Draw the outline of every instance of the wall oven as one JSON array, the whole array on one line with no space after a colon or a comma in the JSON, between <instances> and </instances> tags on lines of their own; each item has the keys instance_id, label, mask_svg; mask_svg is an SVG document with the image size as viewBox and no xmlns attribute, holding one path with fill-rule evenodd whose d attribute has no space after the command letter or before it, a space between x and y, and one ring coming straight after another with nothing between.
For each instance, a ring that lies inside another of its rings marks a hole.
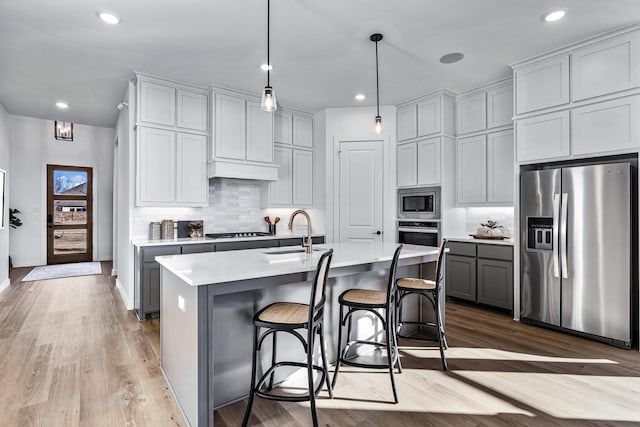
<instances>
[{"instance_id":1,"label":"wall oven","mask_svg":"<svg viewBox=\"0 0 640 427\"><path fill-rule=\"evenodd\" d=\"M407 244L438 247L440 244L440 222L436 221L408 221L398 220L398 242L401 243Z\"/></svg>"},{"instance_id":2,"label":"wall oven","mask_svg":"<svg viewBox=\"0 0 640 427\"><path fill-rule=\"evenodd\" d=\"M440 219L440 187L424 188L420 188L402 189L398 190L398 219Z\"/></svg>"}]
</instances>

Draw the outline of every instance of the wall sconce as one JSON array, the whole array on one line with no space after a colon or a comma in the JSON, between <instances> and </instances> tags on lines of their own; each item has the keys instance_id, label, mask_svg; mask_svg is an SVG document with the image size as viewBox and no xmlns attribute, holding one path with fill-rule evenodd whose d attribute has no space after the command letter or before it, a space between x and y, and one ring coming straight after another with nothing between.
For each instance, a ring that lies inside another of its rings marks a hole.
<instances>
[{"instance_id":1,"label":"wall sconce","mask_svg":"<svg viewBox=\"0 0 640 427\"><path fill-rule=\"evenodd\" d=\"M54 136L56 140L73 141L73 123L69 122L54 121Z\"/></svg>"}]
</instances>

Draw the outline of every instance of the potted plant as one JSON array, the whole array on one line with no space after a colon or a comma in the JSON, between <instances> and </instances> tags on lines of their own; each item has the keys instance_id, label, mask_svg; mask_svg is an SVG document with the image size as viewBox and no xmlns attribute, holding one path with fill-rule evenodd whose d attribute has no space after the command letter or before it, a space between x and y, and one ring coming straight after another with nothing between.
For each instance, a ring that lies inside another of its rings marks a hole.
<instances>
[{"instance_id":1,"label":"potted plant","mask_svg":"<svg viewBox=\"0 0 640 427\"><path fill-rule=\"evenodd\" d=\"M15 229L21 226L22 225L22 221L16 215L16 214L20 214L22 212L17 209L11 209L10 207L9 211L10 215L9 221L10 219L10 227Z\"/></svg>"},{"instance_id":2,"label":"potted plant","mask_svg":"<svg viewBox=\"0 0 640 427\"><path fill-rule=\"evenodd\" d=\"M194 238L201 237L202 237L202 230L203 224L200 222L190 222L189 226L191 230L190 237Z\"/></svg>"},{"instance_id":3,"label":"potted plant","mask_svg":"<svg viewBox=\"0 0 640 427\"><path fill-rule=\"evenodd\" d=\"M497 221L491 220L487 220L487 223L481 223L481 227L477 229L477 235L483 236L487 236L496 237L504 235L504 226L498 225Z\"/></svg>"}]
</instances>

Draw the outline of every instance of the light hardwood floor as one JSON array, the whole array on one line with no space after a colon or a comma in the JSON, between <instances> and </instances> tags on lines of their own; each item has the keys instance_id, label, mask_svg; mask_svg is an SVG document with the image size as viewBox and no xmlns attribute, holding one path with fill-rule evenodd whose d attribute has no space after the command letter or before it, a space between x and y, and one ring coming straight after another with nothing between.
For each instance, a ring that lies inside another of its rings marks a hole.
<instances>
[{"instance_id":1,"label":"light hardwood floor","mask_svg":"<svg viewBox=\"0 0 640 427\"><path fill-rule=\"evenodd\" d=\"M506 315L458 304L447 304L447 324L449 373L441 371L438 351L429 343L400 341L404 372L396 376L401 404L393 405L388 375L385 371L341 370L333 401L323 392L318 400L319 416L322 425L341 426L472 426L640 425L640 355L636 350L628 351L564 334L514 322ZM12 286L0 296L0 426L183 426L184 422L159 369L159 324L157 320L138 322L134 314L125 310L112 278L105 275L34 282L19 282L30 269L14 269L11 274ZM270 402L256 398L251 425L288 426L311 425L308 404ZM240 425L246 402L239 402L215 412L215 426L235 426ZM110 263L103 263L103 272L111 271Z\"/></svg>"}]
</instances>

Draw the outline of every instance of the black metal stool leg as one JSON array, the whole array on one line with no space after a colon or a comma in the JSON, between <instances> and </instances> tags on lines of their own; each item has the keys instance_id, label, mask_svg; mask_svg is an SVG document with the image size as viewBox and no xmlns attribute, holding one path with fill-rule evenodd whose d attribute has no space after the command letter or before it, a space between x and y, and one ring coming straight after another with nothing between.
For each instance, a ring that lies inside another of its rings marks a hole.
<instances>
[{"instance_id":1,"label":"black metal stool leg","mask_svg":"<svg viewBox=\"0 0 640 427\"><path fill-rule=\"evenodd\" d=\"M388 322L387 327L386 334L386 339L387 355L391 382L395 404L399 402L396 389L394 374L394 362L392 349L393 337L393 332L389 329L394 326ZM388 320L391 320L390 316L388 316Z\"/></svg>"},{"instance_id":2,"label":"black metal stool leg","mask_svg":"<svg viewBox=\"0 0 640 427\"><path fill-rule=\"evenodd\" d=\"M245 413L242 424L242 427L247 427L250 417L254 398L255 392L255 388L257 365L257 357L258 334L259 328L254 325L253 355L252 362L252 366L251 385L249 398L247 403L247 407Z\"/></svg>"},{"instance_id":3,"label":"black metal stool leg","mask_svg":"<svg viewBox=\"0 0 640 427\"><path fill-rule=\"evenodd\" d=\"M329 375L327 358L326 355L324 333L323 329L323 324L320 324L319 329L320 343L321 355L323 366L325 377L327 387L330 398L333 398L333 391Z\"/></svg>"},{"instance_id":4,"label":"black metal stool leg","mask_svg":"<svg viewBox=\"0 0 640 427\"><path fill-rule=\"evenodd\" d=\"M394 326L393 332L394 344L395 347L398 366L399 372L401 375L402 371L402 366L401 359L399 353L398 332L396 327ZM398 324L396 317L397 313L394 309L394 324Z\"/></svg>"},{"instance_id":5,"label":"black metal stool leg","mask_svg":"<svg viewBox=\"0 0 640 427\"><path fill-rule=\"evenodd\" d=\"M272 357L271 366L275 366L276 360L277 337L277 332L273 332L272 347ZM275 370L271 373L270 378L268 390L270 391L273 389Z\"/></svg>"},{"instance_id":6,"label":"black metal stool leg","mask_svg":"<svg viewBox=\"0 0 640 427\"><path fill-rule=\"evenodd\" d=\"M315 334L311 333L309 343L308 341L307 360L308 381L309 393L309 397L311 409L313 426L318 427L318 422L316 406L315 397L315 390L313 378L313 355L315 346L314 339Z\"/></svg>"},{"instance_id":7,"label":"black metal stool leg","mask_svg":"<svg viewBox=\"0 0 640 427\"><path fill-rule=\"evenodd\" d=\"M448 368L444 352L444 337L442 323L441 318L441 314L438 296L435 294L434 298L436 310L436 324L438 340L439 347L443 369L444 370L448 370Z\"/></svg>"},{"instance_id":8,"label":"black metal stool leg","mask_svg":"<svg viewBox=\"0 0 640 427\"><path fill-rule=\"evenodd\" d=\"M341 303L340 307L340 311L338 333L338 340L337 351L336 364L332 381L331 385L333 390L334 386L335 387L340 366L342 358L342 333L343 327L342 323L343 321L344 307Z\"/></svg>"}]
</instances>

